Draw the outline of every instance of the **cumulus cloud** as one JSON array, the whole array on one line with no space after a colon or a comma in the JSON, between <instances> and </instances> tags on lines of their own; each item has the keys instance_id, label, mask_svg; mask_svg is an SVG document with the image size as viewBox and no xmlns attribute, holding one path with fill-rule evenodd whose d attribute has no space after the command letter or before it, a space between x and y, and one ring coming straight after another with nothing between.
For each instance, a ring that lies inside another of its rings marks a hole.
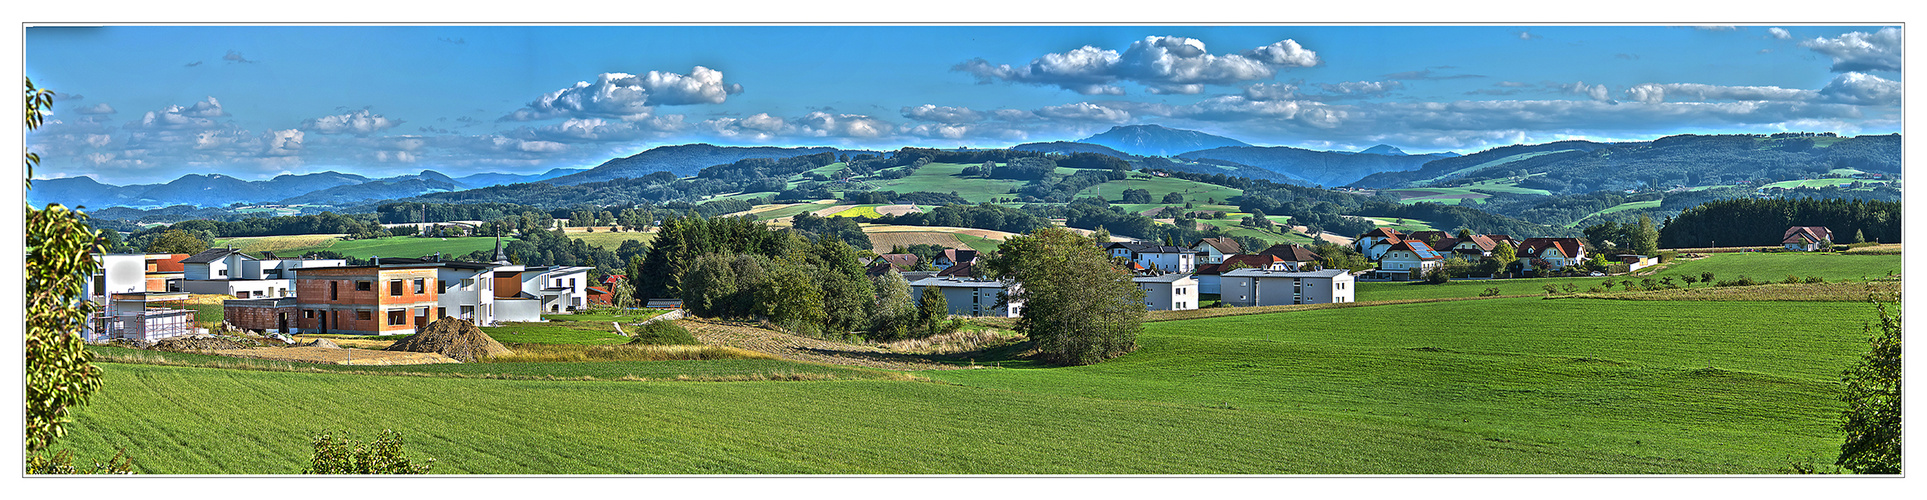
<instances>
[{"instance_id":1,"label":"cumulus cloud","mask_svg":"<svg viewBox=\"0 0 1927 500\"><path fill-rule=\"evenodd\" d=\"M118 112L115 109L106 103L98 103L93 105L73 107L72 109L74 113L86 115L92 115L113 114Z\"/></svg>"},{"instance_id":2,"label":"cumulus cloud","mask_svg":"<svg viewBox=\"0 0 1927 500\"><path fill-rule=\"evenodd\" d=\"M658 138L685 128L682 115L656 115L644 120L632 121L613 121L600 118L571 118L555 124L532 128L525 127L503 134L514 138L565 143L596 142L614 142Z\"/></svg>"},{"instance_id":3,"label":"cumulus cloud","mask_svg":"<svg viewBox=\"0 0 1927 500\"><path fill-rule=\"evenodd\" d=\"M229 116L222 109L217 99L211 96L190 106L172 105L164 109L145 113L141 120L128 124L129 128L168 130L201 129L213 127L217 124L212 118Z\"/></svg>"},{"instance_id":4,"label":"cumulus cloud","mask_svg":"<svg viewBox=\"0 0 1927 500\"><path fill-rule=\"evenodd\" d=\"M1249 86L1244 91L1243 96L1247 99L1253 101L1266 101L1291 99L1298 89L1297 85L1278 83L1262 83Z\"/></svg>"},{"instance_id":5,"label":"cumulus cloud","mask_svg":"<svg viewBox=\"0 0 1927 500\"><path fill-rule=\"evenodd\" d=\"M1831 39L1817 38L1801 42L1800 45L1831 58L1833 62L1832 72L1859 72L1876 70L1900 72L1902 67L1903 35L1900 29L1890 27L1871 34L1863 32L1850 32Z\"/></svg>"},{"instance_id":6,"label":"cumulus cloud","mask_svg":"<svg viewBox=\"0 0 1927 500\"><path fill-rule=\"evenodd\" d=\"M573 86L548 93L505 117L500 121L528 121L568 116L582 118L611 118L629 121L645 120L654 114L653 105L721 104L730 95L742 93L742 85L724 83L722 72L697 65L689 75L655 71L640 75L624 73L605 73L598 76L595 82L579 82Z\"/></svg>"},{"instance_id":7,"label":"cumulus cloud","mask_svg":"<svg viewBox=\"0 0 1927 500\"><path fill-rule=\"evenodd\" d=\"M1124 110L1086 102L1068 104L1041 108L1032 112L1037 116L1052 120L1074 122L1120 123L1131 120L1132 114Z\"/></svg>"},{"instance_id":8,"label":"cumulus cloud","mask_svg":"<svg viewBox=\"0 0 1927 500\"><path fill-rule=\"evenodd\" d=\"M714 118L701 123L696 126L721 138L756 141L767 141L783 138L801 138L851 140L875 140L889 137L897 132L897 126L888 122L868 115L831 113L823 111L815 111L800 117L786 118L760 113L742 118Z\"/></svg>"},{"instance_id":9,"label":"cumulus cloud","mask_svg":"<svg viewBox=\"0 0 1927 500\"><path fill-rule=\"evenodd\" d=\"M997 81L1056 87L1087 95L1122 95L1125 91L1115 83L1126 81L1138 83L1154 94L1200 94L1206 85L1225 85L1270 78L1281 68L1314 66L1320 62L1316 54L1290 39L1233 54L1210 54L1203 41L1184 37L1148 36L1134 42L1122 52L1087 45L1067 52L1046 54L1023 66L995 65L979 57L953 66L952 70L970 73L982 84Z\"/></svg>"},{"instance_id":10,"label":"cumulus cloud","mask_svg":"<svg viewBox=\"0 0 1927 500\"><path fill-rule=\"evenodd\" d=\"M301 130L295 129L287 130L270 130L266 135L266 145L262 152L263 156L293 156L299 154L303 144L304 134Z\"/></svg>"},{"instance_id":11,"label":"cumulus cloud","mask_svg":"<svg viewBox=\"0 0 1927 500\"><path fill-rule=\"evenodd\" d=\"M929 122L953 124L978 122L984 119L983 114L964 107L942 107L928 104L911 107L902 107L901 112L902 116L915 120Z\"/></svg>"},{"instance_id":12,"label":"cumulus cloud","mask_svg":"<svg viewBox=\"0 0 1927 500\"><path fill-rule=\"evenodd\" d=\"M1849 72L1836 77L1827 85L1816 93L1826 101L1857 105L1878 106L1899 106L1904 89L1901 82L1883 79L1876 76L1855 72Z\"/></svg>"},{"instance_id":13,"label":"cumulus cloud","mask_svg":"<svg viewBox=\"0 0 1927 500\"><path fill-rule=\"evenodd\" d=\"M322 134L348 134L365 135L395 127L404 122L400 120L392 120L365 109L345 114L326 116L304 120L298 128Z\"/></svg>"},{"instance_id":14,"label":"cumulus cloud","mask_svg":"<svg viewBox=\"0 0 1927 500\"><path fill-rule=\"evenodd\" d=\"M246 59L240 52L233 50L228 50L226 54L223 56L223 60L236 63L256 63L260 61Z\"/></svg>"},{"instance_id":15,"label":"cumulus cloud","mask_svg":"<svg viewBox=\"0 0 1927 500\"><path fill-rule=\"evenodd\" d=\"M1666 102L1669 98L1673 101L1712 101L1725 100L1748 101L1796 101L1813 99L1817 95L1813 90L1789 89L1772 86L1724 86L1689 83L1659 84L1646 83L1630 87L1624 92L1630 100L1646 103Z\"/></svg>"},{"instance_id":16,"label":"cumulus cloud","mask_svg":"<svg viewBox=\"0 0 1927 500\"><path fill-rule=\"evenodd\" d=\"M1777 27L1772 27L1767 30L1770 37L1774 39L1785 40L1791 39L1792 35L1785 29Z\"/></svg>"},{"instance_id":17,"label":"cumulus cloud","mask_svg":"<svg viewBox=\"0 0 1927 500\"><path fill-rule=\"evenodd\" d=\"M1607 86L1603 84L1593 85L1588 85L1581 81L1570 84L1560 85L1556 87L1561 91L1568 94L1573 94L1586 96L1596 101L1610 101L1610 92Z\"/></svg>"},{"instance_id":18,"label":"cumulus cloud","mask_svg":"<svg viewBox=\"0 0 1927 500\"><path fill-rule=\"evenodd\" d=\"M1318 87L1328 93L1345 97L1375 97L1384 95L1392 91L1404 88L1404 83L1394 80L1386 81L1363 81L1343 82L1335 84L1318 84Z\"/></svg>"}]
</instances>

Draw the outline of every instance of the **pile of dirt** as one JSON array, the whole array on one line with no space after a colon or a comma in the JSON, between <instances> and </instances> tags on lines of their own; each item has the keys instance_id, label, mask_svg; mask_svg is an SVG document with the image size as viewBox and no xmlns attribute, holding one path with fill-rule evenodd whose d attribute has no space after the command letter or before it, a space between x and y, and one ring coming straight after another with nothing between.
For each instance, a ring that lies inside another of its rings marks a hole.
<instances>
[{"instance_id":1,"label":"pile of dirt","mask_svg":"<svg viewBox=\"0 0 1927 500\"><path fill-rule=\"evenodd\" d=\"M154 343L151 348L158 350L181 352L208 351L261 347L261 342L248 339L214 336L192 336L188 337L174 337L161 340Z\"/></svg>"},{"instance_id":2,"label":"pile of dirt","mask_svg":"<svg viewBox=\"0 0 1927 500\"><path fill-rule=\"evenodd\" d=\"M340 349L341 347L334 342L328 339L316 339L318 340L303 344L299 344L299 346L306 347L316 347L332 349Z\"/></svg>"},{"instance_id":3,"label":"pile of dirt","mask_svg":"<svg viewBox=\"0 0 1927 500\"><path fill-rule=\"evenodd\" d=\"M426 326L421 332L396 341L385 350L390 351L425 352L438 353L465 362L498 355L510 354L511 351L493 339L469 321L450 317L444 317Z\"/></svg>"}]
</instances>

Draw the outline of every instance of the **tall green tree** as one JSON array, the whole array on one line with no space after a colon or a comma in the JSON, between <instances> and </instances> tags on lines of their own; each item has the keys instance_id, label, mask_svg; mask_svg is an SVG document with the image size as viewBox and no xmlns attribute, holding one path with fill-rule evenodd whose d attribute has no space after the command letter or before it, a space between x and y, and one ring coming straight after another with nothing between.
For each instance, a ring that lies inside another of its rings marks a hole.
<instances>
[{"instance_id":1,"label":"tall green tree","mask_svg":"<svg viewBox=\"0 0 1927 500\"><path fill-rule=\"evenodd\" d=\"M1037 345L1041 358L1048 362L1067 365L1088 365L1125 354L1136 348L1135 339L1140 330L1144 312L1144 292L1133 283L1131 273L1113 262L1091 239L1059 227L1045 227L1023 236L1012 237L1000 246L998 256L989 260L986 265L992 278L1018 283L1009 300L1022 303L1021 315L1015 327Z\"/></svg>"},{"instance_id":2,"label":"tall green tree","mask_svg":"<svg viewBox=\"0 0 1927 500\"><path fill-rule=\"evenodd\" d=\"M146 251L150 253L185 254L196 254L209 248L209 243L193 233L185 230L171 230L157 235L153 241L148 244Z\"/></svg>"},{"instance_id":3,"label":"tall green tree","mask_svg":"<svg viewBox=\"0 0 1927 500\"><path fill-rule=\"evenodd\" d=\"M1879 319L1878 327L1869 324L1870 348L1856 365L1842 373L1846 391L1841 398L1847 404L1842 429L1847 435L1836 464L1858 473L1869 474L1901 474L1902 445L1901 412L1902 340L1900 303L1895 295L1883 300L1873 300Z\"/></svg>"},{"instance_id":4,"label":"tall green tree","mask_svg":"<svg viewBox=\"0 0 1927 500\"><path fill-rule=\"evenodd\" d=\"M936 287L925 287L920 293L915 312L915 319L912 331L913 336L923 337L940 333L944 320L948 317L949 311L946 296Z\"/></svg>"},{"instance_id":5,"label":"tall green tree","mask_svg":"<svg viewBox=\"0 0 1927 500\"><path fill-rule=\"evenodd\" d=\"M909 336L916 320L916 311L908 281L900 274L894 270L890 270L873 278L872 283L875 293L875 299L871 311L870 325L871 337L877 340L894 340Z\"/></svg>"},{"instance_id":6,"label":"tall green tree","mask_svg":"<svg viewBox=\"0 0 1927 500\"><path fill-rule=\"evenodd\" d=\"M25 206L25 262L26 324L24 344L25 383L25 449L36 457L64 435L74 407L84 405L100 387L100 370L91 364L91 354L85 350L81 333L97 306L84 296L86 282L101 268L94 256L104 251L104 240L86 224L87 215L51 203L43 209ZM35 88L30 79L25 80L25 125L31 132L43 122L42 112L51 105L53 92ZM28 190L39 156L29 151L24 156Z\"/></svg>"},{"instance_id":7,"label":"tall green tree","mask_svg":"<svg viewBox=\"0 0 1927 500\"><path fill-rule=\"evenodd\" d=\"M1654 221L1649 216L1641 214L1637 223L1630 231L1632 250L1635 254L1641 255L1654 256L1658 255L1659 249L1658 241L1659 233Z\"/></svg>"}]
</instances>

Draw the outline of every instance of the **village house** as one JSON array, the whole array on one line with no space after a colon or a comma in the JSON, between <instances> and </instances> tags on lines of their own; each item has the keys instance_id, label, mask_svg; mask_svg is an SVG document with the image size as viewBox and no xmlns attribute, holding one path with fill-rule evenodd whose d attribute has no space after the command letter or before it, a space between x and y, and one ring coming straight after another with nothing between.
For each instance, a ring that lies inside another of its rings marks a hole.
<instances>
[{"instance_id":1,"label":"village house","mask_svg":"<svg viewBox=\"0 0 1927 500\"><path fill-rule=\"evenodd\" d=\"M1137 277L1132 280L1145 294L1146 309L1154 311L1169 310L1193 310L1199 307L1199 294L1198 281L1188 274L1180 273L1170 273L1158 276Z\"/></svg>"},{"instance_id":2,"label":"village house","mask_svg":"<svg viewBox=\"0 0 1927 500\"><path fill-rule=\"evenodd\" d=\"M1114 242L1104 246L1112 257L1129 260L1139 266L1133 269L1154 274L1171 273L1189 273L1195 271L1196 265L1197 251L1183 247L1132 242Z\"/></svg>"},{"instance_id":3,"label":"village house","mask_svg":"<svg viewBox=\"0 0 1927 500\"><path fill-rule=\"evenodd\" d=\"M573 266L535 266L513 271L497 270L496 277L502 278L504 272L514 272L520 283L516 292L508 295L513 300L535 300L537 305L538 316L530 320L525 315L519 319L504 319L508 321L540 321L539 312L556 313L570 312L586 307L589 267ZM505 298L501 289L497 289L497 299Z\"/></svg>"},{"instance_id":4,"label":"village house","mask_svg":"<svg viewBox=\"0 0 1927 500\"><path fill-rule=\"evenodd\" d=\"M975 262L978 258L978 252L970 249L945 249L932 260L932 265L941 271L955 265Z\"/></svg>"},{"instance_id":5,"label":"village house","mask_svg":"<svg viewBox=\"0 0 1927 500\"><path fill-rule=\"evenodd\" d=\"M1389 246L1380 257L1378 268L1368 272L1374 279L1411 280L1419 279L1443 265L1443 257L1427 245L1424 241L1416 239L1405 239Z\"/></svg>"},{"instance_id":6,"label":"village house","mask_svg":"<svg viewBox=\"0 0 1927 500\"><path fill-rule=\"evenodd\" d=\"M228 323L244 329L331 334L378 335L414 333L435 319L434 310L440 306L435 283L438 265L371 265L315 268L305 269L293 278L297 292L294 297L228 300L223 303Z\"/></svg>"},{"instance_id":7,"label":"village house","mask_svg":"<svg viewBox=\"0 0 1927 500\"><path fill-rule=\"evenodd\" d=\"M200 332L193 325L195 310L165 306L183 304L190 295L184 292L165 292L139 291L111 294L111 300L108 308L94 316L93 335L82 337L94 340L121 339L147 343L171 337L181 336Z\"/></svg>"},{"instance_id":8,"label":"village house","mask_svg":"<svg viewBox=\"0 0 1927 500\"><path fill-rule=\"evenodd\" d=\"M1217 237L1215 238L1204 238L1192 243L1189 248L1199 253L1199 265L1223 263L1227 256L1244 254L1243 247L1232 237Z\"/></svg>"},{"instance_id":9,"label":"village house","mask_svg":"<svg viewBox=\"0 0 1927 500\"><path fill-rule=\"evenodd\" d=\"M1585 251L1582 243L1576 238L1528 238L1519 245L1517 256L1521 262L1528 262L1532 265L1555 270L1582 263L1585 258Z\"/></svg>"},{"instance_id":10,"label":"village house","mask_svg":"<svg viewBox=\"0 0 1927 500\"><path fill-rule=\"evenodd\" d=\"M1359 236L1353 243L1356 248L1368 261L1377 261L1384 252L1389 249L1390 245L1395 244L1403 240L1399 232L1393 229L1380 227L1371 230Z\"/></svg>"},{"instance_id":11,"label":"village house","mask_svg":"<svg viewBox=\"0 0 1927 500\"><path fill-rule=\"evenodd\" d=\"M1489 235L1471 234L1464 238L1455 237L1442 239L1434 249L1448 256L1457 256L1465 260L1469 263L1479 263L1492 256L1492 251L1498 248L1499 243L1509 241L1509 236L1503 235Z\"/></svg>"},{"instance_id":12,"label":"village house","mask_svg":"<svg viewBox=\"0 0 1927 500\"><path fill-rule=\"evenodd\" d=\"M338 267L347 265L345 259L259 259L229 248L214 248L192 255L180 261L183 267L182 291L199 294L218 294L246 298L287 297L295 294L292 279L298 270L306 268Z\"/></svg>"},{"instance_id":13,"label":"village house","mask_svg":"<svg viewBox=\"0 0 1927 500\"><path fill-rule=\"evenodd\" d=\"M1317 267L1317 262L1321 256L1304 247L1293 244L1276 244L1261 251L1256 255L1277 257L1281 261L1287 271L1311 270Z\"/></svg>"},{"instance_id":14,"label":"village house","mask_svg":"<svg viewBox=\"0 0 1927 500\"><path fill-rule=\"evenodd\" d=\"M899 273L907 272L915 269L920 260L917 255L905 253L881 254L869 262L865 273L871 276L880 276L889 271L895 271Z\"/></svg>"},{"instance_id":15,"label":"village house","mask_svg":"<svg viewBox=\"0 0 1927 500\"><path fill-rule=\"evenodd\" d=\"M1787 229L1783 236L1783 244L1786 249L1798 251L1815 251L1824 250L1830 247L1832 242L1832 233L1828 228L1821 226L1794 226Z\"/></svg>"},{"instance_id":16,"label":"village house","mask_svg":"<svg viewBox=\"0 0 1927 500\"><path fill-rule=\"evenodd\" d=\"M496 282L495 273L499 271L516 271L522 267L504 262L496 263L485 263L444 260L439 256L421 259L385 258L379 260L379 265L384 268L417 267L435 267L435 286L437 293L437 304L432 318L451 317L467 320L479 326L492 326L498 323L495 293Z\"/></svg>"},{"instance_id":17,"label":"village house","mask_svg":"<svg viewBox=\"0 0 1927 500\"><path fill-rule=\"evenodd\" d=\"M1258 269L1239 269L1221 273L1223 291L1219 298L1224 304L1241 307L1296 304L1341 303L1355 301L1355 280L1347 269L1331 269L1293 272Z\"/></svg>"},{"instance_id":18,"label":"village house","mask_svg":"<svg viewBox=\"0 0 1927 500\"><path fill-rule=\"evenodd\" d=\"M186 298L186 294L166 294L170 286L179 287L179 261L185 258L186 254L103 254L94 257L101 269L82 285L84 297L96 304L96 311L90 319L83 339L132 338L123 333L125 328L131 327L140 329L132 335L149 340L172 335L165 328L148 328L150 315L153 319L177 317L163 310L188 312L190 324L192 310L163 308ZM130 314L144 316L140 318L125 317Z\"/></svg>"},{"instance_id":19,"label":"village house","mask_svg":"<svg viewBox=\"0 0 1927 500\"><path fill-rule=\"evenodd\" d=\"M599 287L586 287L587 302L592 305L610 306L613 305L613 295L609 292Z\"/></svg>"},{"instance_id":20,"label":"village house","mask_svg":"<svg viewBox=\"0 0 1927 500\"><path fill-rule=\"evenodd\" d=\"M1009 294L1019 289L1018 284L992 280L979 280L949 277L930 277L910 283L914 300L921 304L923 290L928 289L938 290L944 296L950 315L965 316L1016 317L1020 315L1022 302L1008 300Z\"/></svg>"}]
</instances>

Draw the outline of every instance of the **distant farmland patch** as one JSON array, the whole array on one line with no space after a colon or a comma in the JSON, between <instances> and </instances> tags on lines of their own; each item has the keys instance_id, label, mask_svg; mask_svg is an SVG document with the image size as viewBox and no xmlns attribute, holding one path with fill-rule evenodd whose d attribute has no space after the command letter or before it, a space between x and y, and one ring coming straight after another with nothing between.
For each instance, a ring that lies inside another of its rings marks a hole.
<instances>
[{"instance_id":1,"label":"distant farmland patch","mask_svg":"<svg viewBox=\"0 0 1927 500\"><path fill-rule=\"evenodd\" d=\"M266 251L277 252L283 252L289 250L311 251L317 249L324 249L334 244L337 239L346 235L342 234L309 234L301 235L267 236L259 237L242 237L216 241L215 246L233 245L235 249L249 253Z\"/></svg>"},{"instance_id":2,"label":"distant farmland patch","mask_svg":"<svg viewBox=\"0 0 1927 500\"><path fill-rule=\"evenodd\" d=\"M375 256L414 258L439 253L449 256L459 256L482 250L493 250L496 239L491 237L466 237L444 238L402 236L360 240L333 240L331 245L288 249L276 252L292 255L310 251L325 250L334 251L346 256L365 259ZM518 239L504 237L501 242L505 245Z\"/></svg>"},{"instance_id":3,"label":"distant farmland patch","mask_svg":"<svg viewBox=\"0 0 1927 500\"><path fill-rule=\"evenodd\" d=\"M650 243L657 234L653 232L636 232L632 231L614 232L599 230L593 233L568 233L569 238L581 240L595 247L613 250L619 248L623 242L631 240L639 241L644 244Z\"/></svg>"}]
</instances>

